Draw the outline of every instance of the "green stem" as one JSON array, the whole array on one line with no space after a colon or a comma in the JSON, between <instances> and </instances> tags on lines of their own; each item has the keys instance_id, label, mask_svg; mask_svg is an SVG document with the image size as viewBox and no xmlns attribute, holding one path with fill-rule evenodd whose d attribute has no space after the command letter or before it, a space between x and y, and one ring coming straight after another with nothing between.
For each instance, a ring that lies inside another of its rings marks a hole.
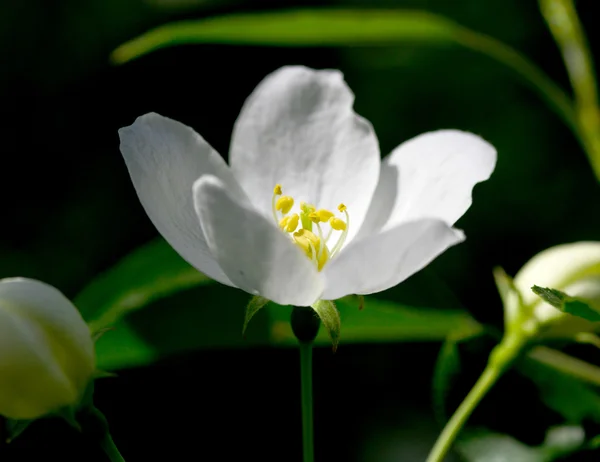
<instances>
[{"instance_id":1,"label":"green stem","mask_svg":"<svg viewBox=\"0 0 600 462\"><path fill-rule=\"evenodd\" d=\"M120 453L111 437L109 430L108 423L104 415L96 408L92 406L82 411L78 416L78 421L81 427L83 434L100 446L108 457L111 462L126 462Z\"/></svg>"},{"instance_id":2,"label":"green stem","mask_svg":"<svg viewBox=\"0 0 600 462\"><path fill-rule=\"evenodd\" d=\"M111 436L108 432L100 442L100 445L111 462L125 462L125 460L120 453L113 440Z\"/></svg>"},{"instance_id":3,"label":"green stem","mask_svg":"<svg viewBox=\"0 0 600 462\"><path fill-rule=\"evenodd\" d=\"M302 413L303 456L303 462L314 462L314 443L313 412L312 387L312 342L299 342L301 378L301 391Z\"/></svg>"},{"instance_id":4,"label":"green stem","mask_svg":"<svg viewBox=\"0 0 600 462\"><path fill-rule=\"evenodd\" d=\"M577 120L582 142L597 177L600 181L600 109L598 103L598 93L592 57L583 28L577 14L573 0L539 0L540 9L556 42L560 48L573 90L575 98L575 108L577 115Z\"/></svg>"},{"instance_id":5,"label":"green stem","mask_svg":"<svg viewBox=\"0 0 600 462\"><path fill-rule=\"evenodd\" d=\"M522 350L528 338L524 335L508 335L502 341L491 353L486 367L474 386L449 420L430 452L426 462L442 462L468 419L476 407L502 374L512 363Z\"/></svg>"}]
</instances>

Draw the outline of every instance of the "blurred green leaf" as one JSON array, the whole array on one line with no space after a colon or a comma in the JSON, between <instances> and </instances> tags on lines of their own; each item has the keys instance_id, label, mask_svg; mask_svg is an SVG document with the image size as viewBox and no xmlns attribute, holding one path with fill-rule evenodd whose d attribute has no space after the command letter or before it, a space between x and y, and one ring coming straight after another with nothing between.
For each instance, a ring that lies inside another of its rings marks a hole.
<instances>
[{"instance_id":1,"label":"blurred green leaf","mask_svg":"<svg viewBox=\"0 0 600 462\"><path fill-rule=\"evenodd\" d=\"M527 356L516 364L517 369L536 384L540 392L540 397L547 406L562 415L568 421L572 423L581 423L585 418L600 423L600 396L596 390L572 376L567 375L562 371L558 370L551 364L540 362L538 358Z\"/></svg>"},{"instance_id":2,"label":"blurred green leaf","mask_svg":"<svg viewBox=\"0 0 600 462\"><path fill-rule=\"evenodd\" d=\"M508 435L495 433L484 430L471 431L461 438L457 445L457 449L467 462L515 462L550 462L572 453L580 448L584 441L584 431L580 426L566 425L549 429L543 444L535 447L528 446Z\"/></svg>"},{"instance_id":3,"label":"blurred green leaf","mask_svg":"<svg viewBox=\"0 0 600 462\"><path fill-rule=\"evenodd\" d=\"M105 334L96 344L99 369L108 370L145 365L172 354L208 348L236 348L258 346L275 346L280 347L295 346L297 342L290 325L291 308L270 303L255 315L243 339L241 331L248 294L216 284L181 293L168 299L160 300L142 310L134 311L115 325L115 329ZM364 310L359 311L354 296L336 301L341 317L341 346L350 343L369 343L415 341L441 341L451 332L458 331L475 333L483 328L465 312L458 310L441 310L406 306L370 297ZM325 328L321 329L315 341L315 345L331 347L331 340Z\"/></svg>"},{"instance_id":4,"label":"blurred green leaf","mask_svg":"<svg viewBox=\"0 0 600 462\"><path fill-rule=\"evenodd\" d=\"M573 105L568 95L535 65L517 51L497 40L464 27L444 17L427 12L395 9L309 9L227 15L194 20L175 22L158 27L118 47L110 56L114 63L121 64L162 48L184 44L213 43L245 45L292 46L360 46L389 45L418 42L436 44L457 44L492 57L512 69L550 104L568 126L579 136L578 122Z\"/></svg>"},{"instance_id":5,"label":"blurred green leaf","mask_svg":"<svg viewBox=\"0 0 600 462\"><path fill-rule=\"evenodd\" d=\"M455 378L459 373L461 368L461 364L459 348L460 343L468 340L485 333L483 329L478 332L463 332L457 331L450 334L443 343L435 363L432 388L433 392L433 402L435 414L439 422L443 423L447 420L446 411L446 399L449 391Z\"/></svg>"},{"instance_id":6,"label":"blurred green leaf","mask_svg":"<svg viewBox=\"0 0 600 462\"><path fill-rule=\"evenodd\" d=\"M600 180L600 108L598 104L598 91L592 55L584 29L579 19L575 5L573 0L539 0L540 9L561 52L573 88L580 124L580 129L585 148L597 178Z\"/></svg>"},{"instance_id":7,"label":"blurred green leaf","mask_svg":"<svg viewBox=\"0 0 600 462\"><path fill-rule=\"evenodd\" d=\"M97 340L98 369L105 370L148 364L170 354L204 348L235 348L251 346L289 346L297 344L289 322L291 308L270 304L256 313L246 331L246 341L241 333L250 296L242 291L216 284L189 265L161 238L134 251L83 289L74 302L95 333L112 327ZM441 341L452 332L467 336L480 332L482 327L462 309L436 309L399 304L395 302L373 298L367 300L365 309L359 311L360 297L348 297L337 302L341 318L341 343L413 341ZM421 286L426 283L430 293L433 281L431 274L414 277L413 291L422 292ZM326 329L321 329L316 340L317 345L331 345L331 340ZM426 302L437 297L424 293L420 298ZM412 283L407 282L401 292Z\"/></svg>"},{"instance_id":8,"label":"blurred green leaf","mask_svg":"<svg viewBox=\"0 0 600 462\"><path fill-rule=\"evenodd\" d=\"M567 375L595 386L600 386L600 367L593 365L555 349L544 346L536 346L530 350L527 354L529 358Z\"/></svg>"},{"instance_id":9,"label":"blurred green leaf","mask_svg":"<svg viewBox=\"0 0 600 462\"><path fill-rule=\"evenodd\" d=\"M532 291L546 302L563 312L580 317L589 321L594 322L600 321L600 312L596 310L591 302L580 298L572 297L558 290L550 288L545 288L537 286L533 286Z\"/></svg>"},{"instance_id":10,"label":"blurred green leaf","mask_svg":"<svg viewBox=\"0 0 600 462\"><path fill-rule=\"evenodd\" d=\"M89 325L92 332L97 332L112 325L130 311L136 310L158 299L188 288L212 283L213 281L198 271L182 259L164 239L157 239L133 251L109 270L99 276L87 286L75 297L74 302Z\"/></svg>"}]
</instances>

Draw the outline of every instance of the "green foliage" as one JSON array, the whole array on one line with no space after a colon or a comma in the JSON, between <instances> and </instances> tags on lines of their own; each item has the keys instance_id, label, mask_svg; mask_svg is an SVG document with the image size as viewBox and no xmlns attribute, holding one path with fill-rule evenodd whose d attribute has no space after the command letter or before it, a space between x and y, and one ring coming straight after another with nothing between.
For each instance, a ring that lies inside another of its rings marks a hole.
<instances>
[{"instance_id":1,"label":"green foliage","mask_svg":"<svg viewBox=\"0 0 600 462\"><path fill-rule=\"evenodd\" d=\"M359 46L388 45L421 42L435 44L457 44L492 57L515 71L554 108L568 126L578 135L576 116L570 100L560 88L532 63L515 50L492 38L466 28L444 17L427 12L392 9L340 9L310 9L226 15L198 20L175 22L158 27L118 47L112 54L113 62L121 64L161 48L182 44L201 43L219 43L249 45L292 46Z\"/></svg>"},{"instance_id":2,"label":"green foliage","mask_svg":"<svg viewBox=\"0 0 600 462\"><path fill-rule=\"evenodd\" d=\"M216 284L189 265L163 240L159 239L137 249L88 285L75 299L76 304L94 332L104 333L96 342L98 369L107 370L149 364L166 355L203 348L241 348L251 346L292 346L297 344L289 323L291 308L273 304L261 305L265 299L251 300L249 305L246 293ZM362 298L348 297L337 302L340 314L338 322L330 307L320 305L318 311L321 318L326 317L330 328L320 331L315 341L316 345L336 345L339 339L339 322L342 326L344 343L417 341L441 341L451 332L459 332L466 336L481 332L481 326L462 310L444 310L405 305L372 297L367 300L365 310L359 310ZM251 317L254 322L245 328L246 338L241 335L239 326L243 319L247 323ZM421 276L421 284L432 284L429 278ZM422 291L417 284L414 290Z\"/></svg>"},{"instance_id":3,"label":"green foliage","mask_svg":"<svg viewBox=\"0 0 600 462\"><path fill-rule=\"evenodd\" d=\"M528 446L507 435L489 432L484 430L466 432L465 436L459 441L458 450L467 462L487 462L491 460L492 453L494 462L550 462L574 452L583 445L584 430L579 426L566 425L549 429L542 445L534 447Z\"/></svg>"},{"instance_id":4,"label":"green foliage","mask_svg":"<svg viewBox=\"0 0 600 462\"><path fill-rule=\"evenodd\" d=\"M444 422L447 420L446 411L446 399L454 380L461 370L461 362L459 348L460 343L467 341L484 334L483 330L476 332L454 332L449 335L442 345L435 364L432 387L433 393L433 404L436 417L439 422Z\"/></svg>"},{"instance_id":5,"label":"green foliage","mask_svg":"<svg viewBox=\"0 0 600 462\"><path fill-rule=\"evenodd\" d=\"M75 297L74 302L94 333L112 325L127 313L140 308L158 299L188 288L211 283L212 281L183 260L165 240L159 238L137 249L109 270L96 278Z\"/></svg>"},{"instance_id":6,"label":"green foliage","mask_svg":"<svg viewBox=\"0 0 600 462\"><path fill-rule=\"evenodd\" d=\"M600 312L594 306L592 302L579 298L570 296L565 293L555 289L549 288L544 288L537 286L533 286L532 291L546 302L563 312L585 319L592 322L596 322L600 321Z\"/></svg>"},{"instance_id":7,"label":"green foliage","mask_svg":"<svg viewBox=\"0 0 600 462\"><path fill-rule=\"evenodd\" d=\"M600 396L595 389L583 383L578 379L559 371L551 365L543 363L527 355L517 366L518 370L534 382L540 391L540 397L547 406L562 415L566 421L573 423L580 423L585 419L590 419L600 424Z\"/></svg>"},{"instance_id":8,"label":"green foliage","mask_svg":"<svg viewBox=\"0 0 600 462\"><path fill-rule=\"evenodd\" d=\"M270 303L256 315L248 328L244 339L239 330L239 323L244 317L247 294L218 284L187 291L171 298L158 301L139 311L126 310L128 314L114 325L114 329L98 340L96 347L99 369L107 370L146 365L168 355L197 349L216 348L243 348L251 346L295 346L297 342L289 324L291 309ZM338 300L337 305L340 313L344 343L375 343L413 341L442 341L450 332L459 331L475 333L481 331L481 326L462 310L442 310L407 306L371 297L363 311L359 311L353 297ZM314 343L319 346L331 345L331 340L325 329L321 329Z\"/></svg>"}]
</instances>

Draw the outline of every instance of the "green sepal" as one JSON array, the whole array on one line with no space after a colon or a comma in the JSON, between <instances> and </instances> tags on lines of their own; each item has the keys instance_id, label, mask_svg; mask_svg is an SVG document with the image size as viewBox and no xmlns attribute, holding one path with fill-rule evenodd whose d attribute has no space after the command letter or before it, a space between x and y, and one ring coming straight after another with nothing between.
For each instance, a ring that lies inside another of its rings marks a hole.
<instances>
[{"instance_id":1,"label":"green sepal","mask_svg":"<svg viewBox=\"0 0 600 462\"><path fill-rule=\"evenodd\" d=\"M56 411L49 415L61 418L65 421L72 427L81 432L82 430L76 416L77 412L76 408L72 406L68 406Z\"/></svg>"},{"instance_id":2,"label":"green sepal","mask_svg":"<svg viewBox=\"0 0 600 462\"><path fill-rule=\"evenodd\" d=\"M358 299L358 310L361 311L364 309L365 305L365 299L364 295L361 295L357 294L356 296Z\"/></svg>"},{"instance_id":3,"label":"green sepal","mask_svg":"<svg viewBox=\"0 0 600 462\"><path fill-rule=\"evenodd\" d=\"M112 378L118 377L118 374L111 372L100 370L95 370L92 376L93 379Z\"/></svg>"},{"instance_id":4,"label":"green sepal","mask_svg":"<svg viewBox=\"0 0 600 462\"><path fill-rule=\"evenodd\" d=\"M4 428L6 437L5 442L8 444L15 440L16 438L20 436L25 429L29 427L30 424L34 422L34 419L25 420L21 420L11 419L5 418Z\"/></svg>"},{"instance_id":5,"label":"green sepal","mask_svg":"<svg viewBox=\"0 0 600 462\"><path fill-rule=\"evenodd\" d=\"M107 328L102 328L92 333L92 339L94 342L94 343L98 341L103 335L109 331L114 330L114 328L112 327L105 327Z\"/></svg>"},{"instance_id":6,"label":"green sepal","mask_svg":"<svg viewBox=\"0 0 600 462\"><path fill-rule=\"evenodd\" d=\"M335 352L339 343L341 327L341 319L339 311L338 311L334 302L330 300L320 300L312 305L312 307L318 315L327 331L331 339L333 347L333 351Z\"/></svg>"},{"instance_id":7,"label":"green sepal","mask_svg":"<svg viewBox=\"0 0 600 462\"><path fill-rule=\"evenodd\" d=\"M252 297L248 304L246 308L244 322L242 331L242 335L245 336L245 332L250 321L257 312L267 304L270 300L266 298L257 295Z\"/></svg>"},{"instance_id":8,"label":"green sepal","mask_svg":"<svg viewBox=\"0 0 600 462\"><path fill-rule=\"evenodd\" d=\"M525 313L522 312L526 309L520 292L514 284L512 277L507 274L504 269L498 266L493 269L493 277L503 304L505 324L507 328L516 323L518 324L519 321Z\"/></svg>"},{"instance_id":9,"label":"green sepal","mask_svg":"<svg viewBox=\"0 0 600 462\"><path fill-rule=\"evenodd\" d=\"M556 289L541 287L535 285L530 289L543 300L561 311L587 320L593 322L600 322L600 311L594 306L592 302L585 299L570 296L567 294Z\"/></svg>"}]
</instances>

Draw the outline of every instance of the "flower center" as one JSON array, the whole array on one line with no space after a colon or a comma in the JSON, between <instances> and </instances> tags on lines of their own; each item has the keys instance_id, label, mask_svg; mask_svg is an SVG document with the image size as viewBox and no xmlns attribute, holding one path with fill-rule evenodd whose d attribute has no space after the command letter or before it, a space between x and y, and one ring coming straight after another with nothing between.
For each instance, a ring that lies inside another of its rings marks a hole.
<instances>
[{"instance_id":1,"label":"flower center","mask_svg":"<svg viewBox=\"0 0 600 462\"><path fill-rule=\"evenodd\" d=\"M282 187L278 183L273 190L272 205L273 218L280 229L291 237L292 242L302 249L307 256L314 264L318 271L340 251L346 239L349 228L349 215L346 207L343 203L338 206L338 212L345 214L345 220L335 216L334 212L324 209L318 209L313 205L301 201L299 213L290 213L294 205L294 200L291 196L283 195ZM337 234L337 241L330 247L329 242L334 234ZM323 232L324 226L328 226L326 237Z\"/></svg>"}]
</instances>

